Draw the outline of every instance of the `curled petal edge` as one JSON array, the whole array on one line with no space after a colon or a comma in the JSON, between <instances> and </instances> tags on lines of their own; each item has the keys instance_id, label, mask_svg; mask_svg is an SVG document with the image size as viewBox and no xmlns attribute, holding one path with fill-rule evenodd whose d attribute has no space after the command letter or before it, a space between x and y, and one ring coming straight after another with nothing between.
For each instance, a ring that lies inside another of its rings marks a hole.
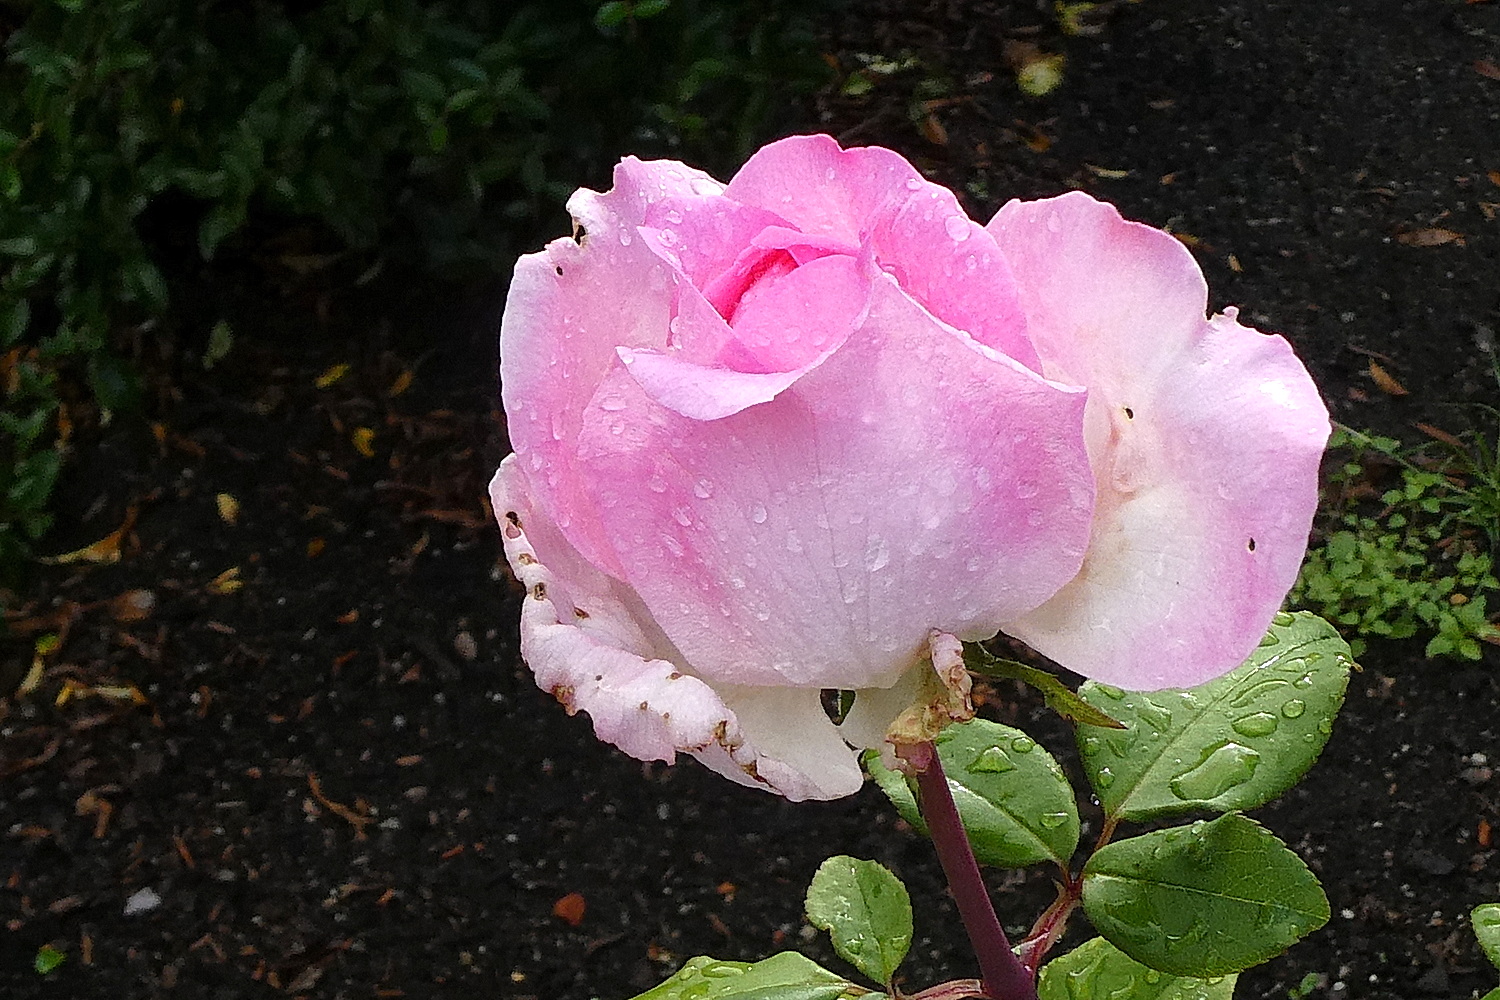
<instances>
[{"instance_id":1,"label":"curled petal edge","mask_svg":"<svg viewBox=\"0 0 1500 1000\"><path fill-rule=\"evenodd\" d=\"M859 790L862 779L851 750L848 761L829 761L825 774L812 775L759 751L718 692L668 659L636 653L611 643L609 630L589 628L592 616L584 609L569 606L565 594L591 592L597 603L602 581L559 581L539 557L526 528L541 516L527 503L524 474L512 456L505 460L489 485L508 563L526 592L520 613L521 654L541 688L554 696L570 714L588 713L596 736L639 760L675 762L677 753L686 752L735 782L779 794L791 800L839 798ZM604 609L606 619L632 613L623 607ZM554 543L566 544L548 523L536 533L555 536ZM561 560L576 565L583 560Z\"/></svg>"}]
</instances>

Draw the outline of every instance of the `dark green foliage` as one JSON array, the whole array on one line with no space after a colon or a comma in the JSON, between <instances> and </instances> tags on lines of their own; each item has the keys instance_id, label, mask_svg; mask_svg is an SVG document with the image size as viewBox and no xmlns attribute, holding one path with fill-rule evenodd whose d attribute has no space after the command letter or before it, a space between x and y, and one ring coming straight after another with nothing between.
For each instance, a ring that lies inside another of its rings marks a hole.
<instances>
[{"instance_id":1,"label":"dark green foliage","mask_svg":"<svg viewBox=\"0 0 1500 1000\"><path fill-rule=\"evenodd\" d=\"M623 153L675 156L724 172L766 137L789 94L812 87L824 71L802 18L807 5L784 0L450 0L330 0L320 3L209 3L196 0L0 0L0 297L0 572L13 567L48 526L46 503L60 464L58 381L79 384L104 411L130 405L134 380L108 349L121 326L165 314L171 282L143 220L148 209L168 201L195 227L196 246L207 260L255 219L313 219L348 250L425 262L446 274L499 265L511 251L562 225L561 201L577 185L608 186L608 166Z\"/></svg>"}]
</instances>

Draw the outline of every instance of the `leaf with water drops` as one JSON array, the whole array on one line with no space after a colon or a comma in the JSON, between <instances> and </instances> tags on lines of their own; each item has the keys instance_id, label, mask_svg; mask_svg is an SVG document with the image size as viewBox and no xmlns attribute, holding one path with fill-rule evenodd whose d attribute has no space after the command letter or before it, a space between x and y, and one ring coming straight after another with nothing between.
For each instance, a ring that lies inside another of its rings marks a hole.
<instances>
[{"instance_id":1,"label":"leaf with water drops","mask_svg":"<svg viewBox=\"0 0 1500 1000\"><path fill-rule=\"evenodd\" d=\"M1471 923L1481 949L1496 967L1500 969L1500 903L1491 903L1476 907L1472 912Z\"/></svg>"},{"instance_id":2,"label":"leaf with water drops","mask_svg":"<svg viewBox=\"0 0 1500 1000\"><path fill-rule=\"evenodd\" d=\"M1281 953L1297 940L1328 922L1329 904L1316 877L1298 857L1264 827L1235 812L1210 820L1153 832L1105 846L1095 853L1084 868L1083 908L1098 932L1130 957L1154 969L1177 976L1212 977L1241 971Z\"/></svg>"},{"instance_id":3,"label":"leaf with water drops","mask_svg":"<svg viewBox=\"0 0 1500 1000\"><path fill-rule=\"evenodd\" d=\"M1328 623L1309 613L1279 613L1262 643L1243 664L1228 674L1192 689L1129 693L1090 681L1081 686L1079 694L1125 724L1120 731L1080 724L1077 737L1085 770L1106 812L1116 819L1149 820L1206 810L1222 812L1255 808L1277 797L1301 778L1321 753L1343 701L1352 662L1348 646Z\"/></svg>"},{"instance_id":4,"label":"leaf with water drops","mask_svg":"<svg viewBox=\"0 0 1500 1000\"><path fill-rule=\"evenodd\" d=\"M1043 966L1038 983L1038 1000L1231 1000L1237 978L1234 974L1203 979L1170 975L1140 964L1116 948L1103 938L1095 938Z\"/></svg>"},{"instance_id":5,"label":"leaf with water drops","mask_svg":"<svg viewBox=\"0 0 1500 1000\"><path fill-rule=\"evenodd\" d=\"M852 984L797 953L783 952L755 963L720 961L706 956L690 959L676 975L654 988L638 996L633 1000L837 1000L847 993Z\"/></svg>"},{"instance_id":6,"label":"leaf with water drops","mask_svg":"<svg viewBox=\"0 0 1500 1000\"><path fill-rule=\"evenodd\" d=\"M840 855L830 858L817 869L806 896L806 912L812 924L829 932L836 952L871 979L887 985L909 949L913 933L913 919L910 898L904 885L891 871L878 863Z\"/></svg>"},{"instance_id":7,"label":"leaf with water drops","mask_svg":"<svg viewBox=\"0 0 1500 1000\"><path fill-rule=\"evenodd\" d=\"M1073 790L1054 758L1021 730L985 720L977 719L946 727L934 741L964 827L979 863L997 867L1022 867L1049 859L1065 866L1077 848L1080 824ZM869 753L864 760L875 779L909 824L926 833L914 796L904 776L883 766L877 754Z\"/></svg>"}]
</instances>

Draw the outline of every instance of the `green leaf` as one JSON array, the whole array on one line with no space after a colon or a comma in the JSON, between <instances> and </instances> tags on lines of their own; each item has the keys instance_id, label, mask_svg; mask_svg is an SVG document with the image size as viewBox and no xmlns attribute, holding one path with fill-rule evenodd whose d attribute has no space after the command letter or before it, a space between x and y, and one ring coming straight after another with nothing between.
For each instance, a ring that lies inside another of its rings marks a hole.
<instances>
[{"instance_id":1,"label":"green leaf","mask_svg":"<svg viewBox=\"0 0 1500 1000\"><path fill-rule=\"evenodd\" d=\"M877 863L840 855L828 859L817 869L806 895L806 913L814 925L829 932L836 952L874 981L887 985L909 949L913 934L913 918L909 895L901 881L888 869Z\"/></svg>"},{"instance_id":2,"label":"green leaf","mask_svg":"<svg viewBox=\"0 0 1500 1000\"><path fill-rule=\"evenodd\" d=\"M206 214L199 226L198 240L201 255L206 260L211 260L220 244L244 223L246 215L246 204L240 201L218 203Z\"/></svg>"},{"instance_id":3,"label":"green leaf","mask_svg":"<svg viewBox=\"0 0 1500 1000\"><path fill-rule=\"evenodd\" d=\"M1130 693L1089 681L1080 688L1080 695L1126 724L1122 732L1081 724L1077 732L1084 768L1107 814L1118 819L1147 820L1205 810L1224 811L1255 808L1283 793L1311 767L1326 743L1336 714L1342 704L1352 662L1349 647L1329 624L1309 613L1279 613L1267 636L1246 662L1227 675L1193 689Z\"/></svg>"},{"instance_id":4,"label":"green leaf","mask_svg":"<svg viewBox=\"0 0 1500 1000\"><path fill-rule=\"evenodd\" d=\"M1233 974L1205 979L1168 975L1143 965L1130 958L1103 938L1094 938L1052 961L1042 968L1038 984L1038 1000L1231 1000L1237 978Z\"/></svg>"},{"instance_id":5,"label":"green leaf","mask_svg":"<svg viewBox=\"0 0 1500 1000\"><path fill-rule=\"evenodd\" d=\"M1079 826L1076 800L1067 779L1052 756L1021 730L985 720L978 719L946 727L935 741L962 822L979 862L996 867L1022 867L1049 859L1065 867L1078 846ZM873 752L864 755L868 769L905 819L923 833L927 832L914 796L903 775L885 768Z\"/></svg>"},{"instance_id":6,"label":"green leaf","mask_svg":"<svg viewBox=\"0 0 1500 1000\"><path fill-rule=\"evenodd\" d=\"M1500 987L1498 987L1491 991L1481 998L1481 1000L1500 1000Z\"/></svg>"},{"instance_id":7,"label":"green leaf","mask_svg":"<svg viewBox=\"0 0 1500 1000\"><path fill-rule=\"evenodd\" d=\"M30 304L26 298L18 298L7 308L0 311L0 348L8 348L21 341L30 322Z\"/></svg>"},{"instance_id":8,"label":"green leaf","mask_svg":"<svg viewBox=\"0 0 1500 1000\"><path fill-rule=\"evenodd\" d=\"M964 663L971 672L991 677L1019 680L1042 693L1049 708L1068 721L1115 729L1125 728L1122 724L1066 687L1056 676L1046 671L1012 660L995 657L977 644L967 643L964 647Z\"/></svg>"},{"instance_id":9,"label":"green leaf","mask_svg":"<svg viewBox=\"0 0 1500 1000\"><path fill-rule=\"evenodd\" d=\"M37 250L37 243L34 237L29 235L0 239L0 255L22 257L34 255Z\"/></svg>"},{"instance_id":10,"label":"green leaf","mask_svg":"<svg viewBox=\"0 0 1500 1000\"><path fill-rule=\"evenodd\" d=\"M1500 969L1500 903L1491 903L1478 906L1472 911L1471 922L1481 949L1496 967Z\"/></svg>"},{"instance_id":11,"label":"green leaf","mask_svg":"<svg viewBox=\"0 0 1500 1000\"><path fill-rule=\"evenodd\" d=\"M1316 878L1301 860L1262 826L1236 812L1215 819L1159 831L1107 845L1094 854L1083 870L1083 908L1099 933L1132 958L1162 972L1178 976L1209 977L1238 972L1275 956L1329 920L1329 904Z\"/></svg>"},{"instance_id":12,"label":"green leaf","mask_svg":"<svg viewBox=\"0 0 1500 1000\"><path fill-rule=\"evenodd\" d=\"M34 961L34 970L39 974L45 975L57 969L66 959L66 954L50 945L43 945L37 951Z\"/></svg>"},{"instance_id":13,"label":"green leaf","mask_svg":"<svg viewBox=\"0 0 1500 1000\"><path fill-rule=\"evenodd\" d=\"M609 0L597 9L594 16L594 22L597 28L603 30L615 27L622 23L631 13L631 5L623 0Z\"/></svg>"},{"instance_id":14,"label":"green leaf","mask_svg":"<svg viewBox=\"0 0 1500 1000\"><path fill-rule=\"evenodd\" d=\"M822 968L803 956L793 952L784 952L755 963L720 961L705 956L690 959L678 973L658 986L638 996L633 1000L837 1000L851 985L848 981Z\"/></svg>"}]
</instances>

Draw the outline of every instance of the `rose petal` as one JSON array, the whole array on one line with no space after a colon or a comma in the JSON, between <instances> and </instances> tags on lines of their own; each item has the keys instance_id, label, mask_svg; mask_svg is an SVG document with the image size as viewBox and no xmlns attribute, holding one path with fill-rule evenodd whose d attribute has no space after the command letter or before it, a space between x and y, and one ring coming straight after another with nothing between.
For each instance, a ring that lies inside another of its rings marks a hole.
<instances>
[{"instance_id":1,"label":"rose petal","mask_svg":"<svg viewBox=\"0 0 1500 1000\"><path fill-rule=\"evenodd\" d=\"M1238 666L1260 640L1298 572L1317 500L1317 469L1329 429L1327 413L1307 372L1284 340L1237 324L1233 312L1205 320L1206 285L1189 252L1167 233L1123 220L1115 209L1078 192L1052 199L1005 205L990 225L1016 273L1031 337L1047 374L1089 385L1089 444L1098 486L1096 520L1083 570L1046 605L1005 625L1006 630L1073 671L1129 689L1195 685Z\"/></svg>"},{"instance_id":2,"label":"rose petal","mask_svg":"<svg viewBox=\"0 0 1500 1000\"><path fill-rule=\"evenodd\" d=\"M615 168L613 190L604 194L580 189L568 202L569 210L584 230L582 245L569 238L552 242L543 252L522 257L517 263L502 322L500 342L502 394L511 444L528 468L538 502L560 524L572 543L594 564L611 571L619 567L608 541L590 513L586 488L578 480L573 455L583 410L606 372L616 363L616 347L665 348L673 300L672 271L636 233L654 200L719 192L723 187L703 173L669 161L644 162L628 157Z\"/></svg>"},{"instance_id":3,"label":"rose petal","mask_svg":"<svg viewBox=\"0 0 1500 1000\"><path fill-rule=\"evenodd\" d=\"M738 687L731 685L714 686L733 713L746 744L737 746L729 739L694 752L694 756L711 769L742 784L767 786L793 800L838 798L858 791L864 781L857 754L844 742L841 732L823 711L820 691L811 689ZM776 757L747 754L749 744L776 748Z\"/></svg>"},{"instance_id":4,"label":"rose petal","mask_svg":"<svg viewBox=\"0 0 1500 1000\"><path fill-rule=\"evenodd\" d=\"M922 652L931 627L976 639L1041 603L1076 572L1087 536L1093 489L1081 435L1082 392L1053 384L934 319L879 272L874 273L869 316L843 347L770 402L714 421L697 421L654 403L620 364L600 391L631 406L633 419L618 425L606 411L590 410L580 440L580 458L597 490L599 517L614 540L628 580L700 677L739 684L861 688L890 686Z\"/></svg>"},{"instance_id":5,"label":"rose petal","mask_svg":"<svg viewBox=\"0 0 1500 1000\"><path fill-rule=\"evenodd\" d=\"M1026 324L1011 268L987 229L969 219L951 191L938 185L907 179L900 192L870 219L869 247L882 267L894 275L903 290L921 303L939 319L1034 370L1040 370L1036 353L1026 334Z\"/></svg>"},{"instance_id":6,"label":"rose petal","mask_svg":"<svg viewBox=\"0 0 1500 1000\"><path fill-rule=\"evenodd\" d=\"M827 718L820 713L823 729L788 697L777 710L767 708L774 700L732 689L728 696L753 723L749 733L724 698L705 682L688 674L680 658L629 588L593 569L532 504L527 476L513 455L502 463L489 488L511 567L527 591L521 615L521 653L541 686L572 711L588 712L597 736L638 759L673 761L679 751L690 752L737 781L797 799L846 796L859 787L858 766ZM781 732L777 718L797 719L797 733ZM758 752L757 743L778 747L776 759ZM775 692L794 697L808 692Z\"/></svg>"},{"instance_id":7,"label":"rose petal","mask_svg":"<svg viewBox=\"0 0 1500 1000\"><path fill-rule=\"evenodd\" d=\"M893 151L876 147L841 148L829 135L792 136L770 144L753 154L731 181L726 192L733 200L778 214L803 233L827 235L852 245L861 245L869 220L894 192L909 194L908 181L926 187L926 182L912 165Z\"/></svg>"},{"instance_id":8,"label":"rose petal","mask_svg":"<svg viewBox=\"0 0 1500 1000\"><path fill-rule=\"evenodd\" d=\"M737 413L751 406L769 401L798 380L813 364L789 372L742 372L728 368L697 365L675 355L621 348L619 354L634 381L657 403L684 416L697 420L714 420ZM610 399L619 399L622 408L626 405L607 382L605 392ZM623 427L623 418L617 418L611 425ZM821 360L826 354L814 359L813 365Z\"/></svg>"},{"instance_id":9,"label":"rose petal","mask_svg":"<svg viewBox=\"0 0 1500 1000\"><path fill-rule=\"evenodd\" d=\"M785 220L775 214L753 206L743 205L725 196L691 197L676 196L663 199L648 208L640 235L662 256L670 261L694 286L705 287L731 266L746 247L752 245L757 235L768 228L785 227Z\"/></svg>"}]
</instances>

